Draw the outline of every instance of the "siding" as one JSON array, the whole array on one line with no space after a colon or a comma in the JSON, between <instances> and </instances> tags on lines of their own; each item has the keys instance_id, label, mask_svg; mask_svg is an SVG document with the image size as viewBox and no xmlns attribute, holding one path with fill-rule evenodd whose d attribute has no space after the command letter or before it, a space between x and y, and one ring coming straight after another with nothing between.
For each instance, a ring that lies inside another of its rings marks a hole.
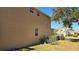
<instances>
[{"instance_id":1,"label":"siding","mask_svg":"<svg viewBox=\"0 0 79 59\"><path fill-rule=\"evenodd\" d=\"M50 17L45 16L44 14L40 13L40 16L37 16L37 12L38 11L34 10L34 13L32 13L28 10L30 10L29 6L28 8L21 7L23 8L19 7L15 7L17 8L11 7L7 8L9 7L4 8L0 7L0 50L4 50L14 48L18 48L24 46L25 46L39 42L39 38L43 37L44 36L48 36L50 33ZM38 36L35 36L35 28L38 28Z\"/></svg>"}]
</instances>

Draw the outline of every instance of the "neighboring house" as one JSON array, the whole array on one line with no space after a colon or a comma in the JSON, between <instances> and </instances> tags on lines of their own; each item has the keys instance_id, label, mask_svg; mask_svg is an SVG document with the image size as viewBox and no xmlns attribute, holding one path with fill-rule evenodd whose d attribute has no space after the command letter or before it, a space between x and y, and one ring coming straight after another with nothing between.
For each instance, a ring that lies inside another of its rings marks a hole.
<instances>
[{"instance_id":1,"label":"neighboring house","mask_svg":"<svg viewBox=\"0 0 79 59\"><path fill-rule=\"evenodd\" d=\"M69 28L67 31L67 35L70 36L72 36L74 34L74 30L73 30ZM68 33L69 31L69 35Z\"/></svg>"},{"instance_id":2,"label":"neighboring house","mask_svg":"<svg viewBox=\"0 0 79 59\"><path fill-rule=\"evenodd\" d=\"M57 31L57 35L61 36L61 35L65 36L66 34L66 28L62 28Z\"/></svg>"},{"instance_id":3,"label":"neighboring house","mask_svg":"<svg viewBox=\"0 0 79 59\"><path fill-rule=\"evenodd\" d=\"M40 41L39 39L46 36L49 36L51 32L51 30L50 23L51 25L50 21L51 23L50 16L47 15L43 13L37 9L36 8L24 7L0 7L0 50L6 50L14 48L18 48L30 45L32 45L39 42Z\"/></svg>"},{"instance_id":4,"label":"neighboring house","mask_svg":"<svg viewBox=\"0 0 79 59\"><path fill-rule=\"evenodd\" d=\"M57 33L59 35L63 34L64 38L66 35L70 35L74 34L74 31L69 28L64 27L64 28L59 29Z\"/></svg>"}]
</instances>

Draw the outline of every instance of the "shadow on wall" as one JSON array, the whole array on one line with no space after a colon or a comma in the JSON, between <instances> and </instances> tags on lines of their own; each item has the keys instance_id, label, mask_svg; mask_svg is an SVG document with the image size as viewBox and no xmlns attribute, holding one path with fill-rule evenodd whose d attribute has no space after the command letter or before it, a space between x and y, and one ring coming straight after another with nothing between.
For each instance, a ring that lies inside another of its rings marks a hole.
<instances>
[{"instance_id":1,"label":"shadow on wall","mask_svg":"<svg viewBox=\"0 0 79 59\"><path fill-rule=\"evenodd\" d=\"M34 50L36 49L31 46L34 46L46 43L47 45L48 43L48 39L50 38L46 37L42 37L44 38L40 38L38 43L36 43L32 45L27 46L18 48L14 48L7 50L3 50L6 51L29 51Z\"/></svg>"}]
</instances>

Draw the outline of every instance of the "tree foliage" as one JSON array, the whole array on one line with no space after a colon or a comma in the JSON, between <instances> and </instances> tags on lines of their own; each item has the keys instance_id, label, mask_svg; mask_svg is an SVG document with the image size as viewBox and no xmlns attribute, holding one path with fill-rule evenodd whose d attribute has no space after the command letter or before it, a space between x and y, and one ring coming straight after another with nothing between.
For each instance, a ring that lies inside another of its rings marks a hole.
<instances>
[{"instance_id":1,"label":"tree foliage","mask_svg":"<svg viewBox=\"0 0 79 59\"><path fill-rule=\"evenodd\" d=\"M62 21L64 26L67 27L71 28L72 22L79 22L79 8L77 7L55 7L57 8L53 8L53 11L52 20L57 21Z\"/></svg>"}]
</instances>

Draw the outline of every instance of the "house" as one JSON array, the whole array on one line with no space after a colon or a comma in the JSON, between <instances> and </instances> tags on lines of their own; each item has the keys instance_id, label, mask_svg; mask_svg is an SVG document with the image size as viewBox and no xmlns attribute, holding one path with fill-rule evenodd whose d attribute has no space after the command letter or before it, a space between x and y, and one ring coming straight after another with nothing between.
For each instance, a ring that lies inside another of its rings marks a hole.
<instances>
[{"instance_id":1,"label":"house","mask_svg":"<svg viewBox=\"0 0 79 59\"><path fill-rule=\"evenodd\" d=\"M10 49L23 47L25 46L32 45L39 42L40 41L40 37L41 38L44 36L49 36L51 32L50 24L51 20L50 21L50 16L49 16L45 14L39 10L33 7L0 7L0 50L6 50Z\"/></svg>"},{"instance_id":2,"label":"house","mask_svg":"<svg viewBox=\"0 0 79 59\"><path fill-rule=\"evenodd\" d=\"M74 34L74 31L70 28L64 27L62 28L57 31L57 35L61 37L63 34L63 37L70 36Z\"/></svg>"}]
</instances>

